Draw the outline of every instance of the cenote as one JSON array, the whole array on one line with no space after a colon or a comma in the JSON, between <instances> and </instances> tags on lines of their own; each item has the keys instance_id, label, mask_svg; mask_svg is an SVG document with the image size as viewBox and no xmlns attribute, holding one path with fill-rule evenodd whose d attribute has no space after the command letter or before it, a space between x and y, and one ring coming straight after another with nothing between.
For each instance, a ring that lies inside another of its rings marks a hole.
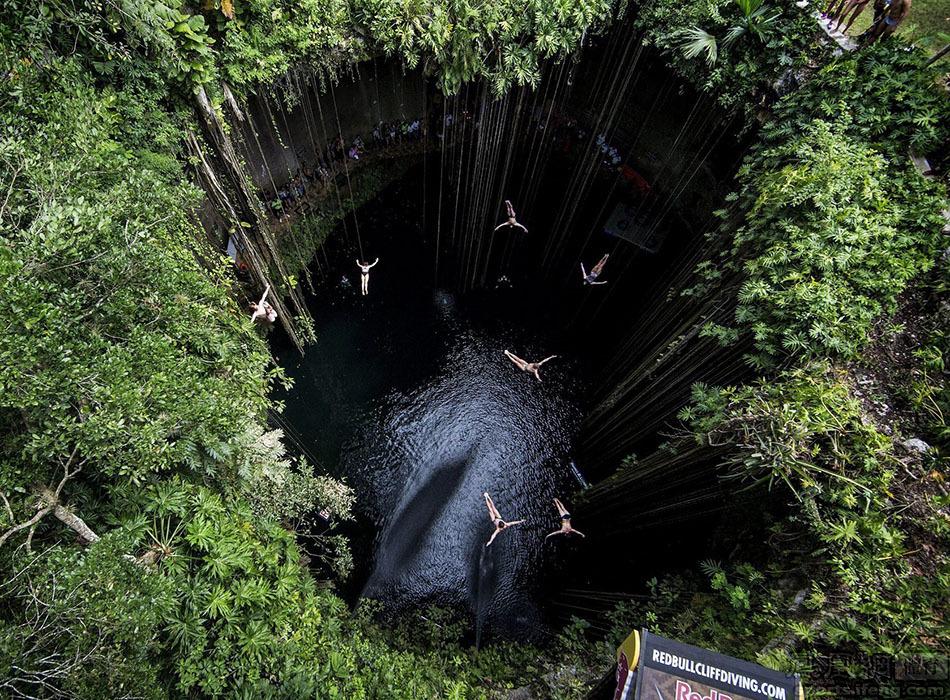
<instances>
[{"instance_id":1,"label":"cenote","mask_svg":"<svg viewBox=\"0 0 950 700\"><path fill-rule=\"evenodd\" d=\"M97 2L10 1L0 7L0 328L0 692L12 698L235 698L339 700L638 700L834 697L938 697L946 685L950 586L950 373L948 45L940 0L907 0L819 5L791 0L536 0ZM853 14L835 31L820 10Z\"/></svg>"},{"instance_id":2,"label":"cenote","mask_svg":"<svg viewBox=\"0 0 950 700\"><path fill-rule=\"evenodd\" d=\"M448 99L422 77L380 61L361 65L327 95L301 89L294 108L260 101L255 107L260 133L243 134L261 186L281 188L320 146L314 134L365 142L364 162L351 159L327 198L350 203L351 210L330 229L308 270L307 302L317 339L303 354L277 338L278 360L294 387L277 395L287 409L271 418L300 454L356 488L358 520L342 527L356 550L357 572L342 586L354 604L364 597L379 600L390 613L439 604L466 613L478 642L497 637L543 641L559 623L592 605L571 599L576 589L611 591L595 607L638 592L656 572L716 553L713 537L723 513L745 502L722 492L714 466L644 470L642 483L619 500L584 501L585 488L609 475L618 460L653 451L667 440L664 433L694 381L722 381L743 376L742 362L706 347L669 350L670 338L694 332L703 317L679 293L704 235L744 149L733 123L671 75L655 57L612 34L573 60L551 67L538 89L517 89L499 98L475 85ZM580 504L574 522L588 537L544 539L559 523L552 498ZM485 548L492 529L482 497L487 490L505 518L527 520ZM507 349L530 360L558 355L541 369L542 383L516 369L502 353ZM387 123L423 122L426 133L386 142ZM605 253L610 256L599 286L582 284L581 263L589 270ZM370 273L369 296L361 296L356 259L381 262ZM529 232L497 225L505 220L504 200L510 200ZM383 171L369 196L360 194L366 171ZM618 565L616 552L637 540L637 556ZM291 214L285 230L308 225L309 212ZM372 129L382 121L382 143Z\"/></svg>"}]
</instances>

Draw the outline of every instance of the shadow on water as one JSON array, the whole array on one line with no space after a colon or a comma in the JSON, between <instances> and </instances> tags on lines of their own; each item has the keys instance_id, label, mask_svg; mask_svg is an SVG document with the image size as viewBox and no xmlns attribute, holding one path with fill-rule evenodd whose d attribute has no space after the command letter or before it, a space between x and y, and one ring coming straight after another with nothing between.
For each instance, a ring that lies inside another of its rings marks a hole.
<instances>
[{"instance_id":1,"label":"shadow on water","mask_svg":"<svg viewBox=\"0 0 950 700\"><path fill-rule=\"evenodd\" d=\"M361 505L373 514L379 528L372 567L362 594L382 601L391 611L414 606L422 601L469 608L482 626L507 636L532 636L538 621L533 588L542 563L538 535L552 520L550 500L569 474L567 463L576 411L560 392L572 382L563 367L547 374L552 386L541 385L509 365L501 351L511 342L512 330L505 325L485 327L461 313L454 324L458 332L428 380L408 390L391 391L378 402L341 453L343 468L361 496ZM500 535L492 545L489 558L483 558L484 545L493 530L481 495L489 490L505 518L529 521Z\"/></svg>"},{"instance_id":2,"label":"shadow on water","mask_svg":"<svg viewBox=\"0 0 950 700\"><path fill-rule=\"evenodd\" d=\"M361 597L377 598L389 582L404 576L413 577L413 561L417 543L424 540L435 523L439 521L451 497L457 490L467 468L466 460L459 460L434 470L414 492L409 493L406 502L397 509L382 529L373 573L365 585Z\"/></svg>"},{"instance_id":3,"label":"shadow on water","mask_svg":"<svg viewBox=\"0 0 950 700\"><path fill-rule=\"evenodd\" d=\"M573 482L568 465L580 417L576 399L582 386L558 325L536 307L526 310L518 290L502 289L459 295L429 286L431 277L419 268L424 237L417 214L405 205L406 195L397 188L359 211L364 230L372 227L372 247L366 255L382 259L373 273L369 298L338 282L343 274L356 280L350 254L344 250L330 256L334 265L312 306L318 340L302 358L289 351L279 357L295 387L277 397L286 403L284 419L329 472L350 484L356 490L358 522L344 530L353 544L357 571L344 590L350 598L373 597L391 613L433 604L465 609L475 618L479 643L493 636L533 640L546 633L539 605L543 535L557 522L551 499ZM490 491L504 518L528 521L500 535L486 553L485 544L493 529L481 494ZM562 356L542 369L543 384L514 367L502 353L507 348L532 359L556 353Z\"/></svg>"},{"instance_id":4,"label":"shadow on water","mask_svg":"<svg viewBox=\"0 0 950 700\"><path fill-rule=\"evenodd\" d=\"M495 573L494 562L491 556L491 549L483 546L479 559L477 579L475 590L476 602L475 606L476 638L475 644L477 648L481 648L483 641L484 621L486 617L486 603L492 599L495 587Z\"/></svg>"}]
</instances>

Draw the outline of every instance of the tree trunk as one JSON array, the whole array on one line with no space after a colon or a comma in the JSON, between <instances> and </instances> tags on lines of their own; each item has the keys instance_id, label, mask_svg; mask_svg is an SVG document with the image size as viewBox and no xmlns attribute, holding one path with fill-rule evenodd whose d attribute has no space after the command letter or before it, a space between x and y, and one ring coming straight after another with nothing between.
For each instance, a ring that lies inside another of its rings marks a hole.
<instances>
[{"instance_id":1,"label":"tree trunk","mask_svg":"<svg viewBox=\"0 0 950 700\"><path fill-rule=\"evenodd\" d=\"M40 502L45 506L52 509L53 515L62 522L73 530L79 537L83 544L91 544L101 539L81 518L58 502L56 494L48 488L44 488L39 491Z\"/></svg>"},{"instance_id":2,"label":"tree trunk","mask_svg":"<svg viewBox=\"0 0 950 700\"><path fill-rule=\"evenodd\" d=\"M932 65L949 53L950 53L950 44L947 44L930 58L925 64L925 67L928 67Z\"/></svg>"},{"instance_id":3,"label":"tree trunk","mask_svg":"<svg viewBox=\"0 0 950 700\"><path fill-rule=\"evenodd\" d=\"M66 525L75 531L84 545L92 544L100 539L98 535L89 528L87 524L78 516L68 509L61 505L56 505L53 511L54 516Z\"/></svg>"}]
</instances>

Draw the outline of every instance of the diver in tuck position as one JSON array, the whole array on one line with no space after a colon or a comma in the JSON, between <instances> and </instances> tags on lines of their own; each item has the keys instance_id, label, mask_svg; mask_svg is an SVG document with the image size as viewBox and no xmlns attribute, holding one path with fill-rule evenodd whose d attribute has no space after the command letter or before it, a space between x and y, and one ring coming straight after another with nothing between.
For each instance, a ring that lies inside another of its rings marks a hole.
<instances>
[{"instance_id":1,"label":"diver in tuck position","mask_svg":"<svg viewBox=\"0 0 950 700\"><path fill-rule=\"evenodd\" d=\"M528 229L517 221L515 212L509 200L505 200L505 202L507 213L507 220L495 227L494 232L505 226L510 228L514 227L519 228L525 232L523 233L528 233Z\"/></svg>"},{"instance_id":2,"label":"diver in tuck position","mask_svg":"<svg viewBox=\"0 0 950 700\"><path fill-rule=\"evenodd\" d=\"M489 516L495 528L495 530L486 544L486 547L490 546L498 534L509 527L523 523L525 520L519 520L508 522L502 519L488 492L484 492L483 495L489 512Z\"/></svg>"},{"instance_id":3,"label":"diver in tuck position","mask_svg":"<svg viewBox=\"0 0 950 700\"><path fill-rule=\"evenodd\" d=\"M369 270L380 262L378 257L374 262L370 264L360 262L357 258L356 262L361 271L361 289L362 295L368 295Z\"/></svg>"},{"instance_id":4,"label":"diver in tuck position","mask_svg":"<svg viewBox=\"0 0 950 700\"><path fill-rule=\"evenodd\" d=\"M506 349L503 351L507 357L517 366L523 371L528 372L533 374L540 383L541 379L538 370L542 365L550 360L555 359L557 355L550 356L539 362L528 362L517 356Z\"/></svg>"},{"instance_id":5,"label":"diver in tuck position","mask_svg":"<svg viewBox=\"0 0 950 700\"><path fill-rule=\"evenodd\" d=\"M561 520L561 529L546 535L545 539L557 535L565 535L576 534L585 539L585 535L571 526L571 515L558 498L554 498L553 501L559 513Z\"/></svg>"},{"instance_id":6,"label":"diver in tuck position","mask_svg":"<svg viewBox=\"0 0 950 700\"><path fill-rule=\"evenodd\" d=\"M253 312L250 320L253 322L265 322L274 323L277 318L277 313L273 308L266 300L270 290L269 282L259 302L252 302L250 306Z\"/></svg>"},{"instance_id":7,"label":"diver in tuck position","mask_svg":"<svg viewBox=\"0 0 950 700\"><path fill-rule=\"evenodd\" d=\"M582 273L583 283L586 285L599 285L606 284L606 281L597 281L597 279L602 272L605 265L609 257L609 254L605 254L594 266L589 273L585 270L583 262L580 263Z\"/></svg>"}]
</instances>

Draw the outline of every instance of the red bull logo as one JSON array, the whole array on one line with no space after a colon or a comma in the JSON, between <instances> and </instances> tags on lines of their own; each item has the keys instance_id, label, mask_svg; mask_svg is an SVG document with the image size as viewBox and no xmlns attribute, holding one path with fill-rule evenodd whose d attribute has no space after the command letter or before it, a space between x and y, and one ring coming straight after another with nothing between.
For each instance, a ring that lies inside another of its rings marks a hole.
<instances>
[{"instance_id":1,"label":"red bull logo","mask_svg":"<svg viewBox=\"0 0 950 700\"><path fill-rule=\"evenodd\" d=\"M731 696L720 692L714 689L710 689L710 694L705 696L698 692L693 691L689 683L677 679L675 693L675 700L733 700Z\"/></svg>"}]
</instances>

